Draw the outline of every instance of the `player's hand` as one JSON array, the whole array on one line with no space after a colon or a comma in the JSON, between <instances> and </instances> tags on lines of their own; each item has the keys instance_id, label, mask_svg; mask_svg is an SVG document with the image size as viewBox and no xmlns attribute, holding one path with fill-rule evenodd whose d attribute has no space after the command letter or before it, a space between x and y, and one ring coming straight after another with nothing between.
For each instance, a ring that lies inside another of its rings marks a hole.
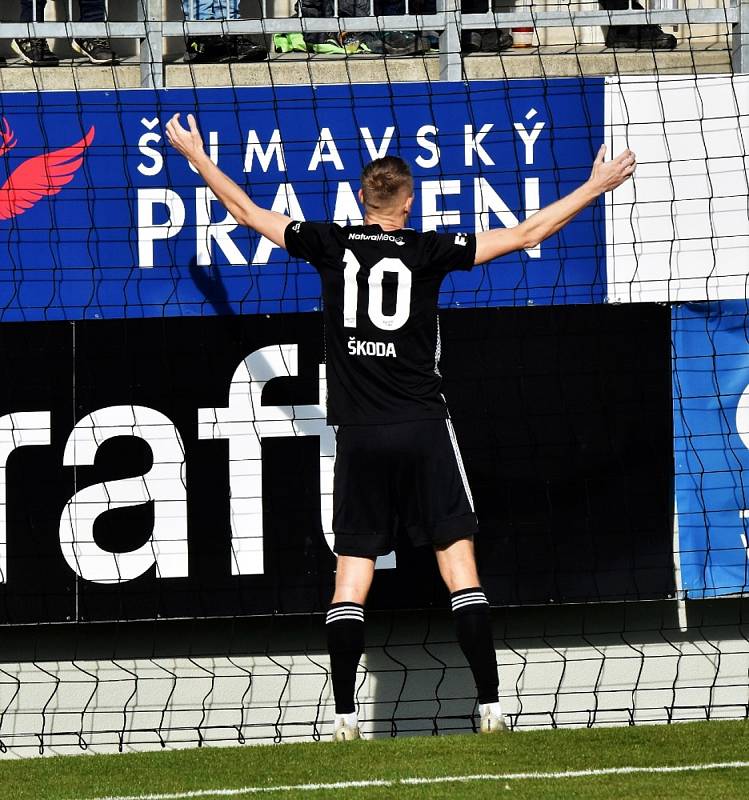
<instances>
[{"instance_id":1,"label":"player's hand","mask_svg":"<svg viewBox=\"0 0 749 800\"><path fill-rule=\"evenodd\" d=\"M593 165L589 181L595 188L598 193L603 193L615 189L631 177L636 167L636 156L629 148L625 150L612 160L605 162L606 144L600 147Z\"/></svg>"},{"instance_id":2,"label":"player's hand","mask_svg":"<svg viewBox=\"0 0 749 800\"><path fill-rule=\"evenodd\" d=\"M205 154L203 141L193 114L187 114L187 120L189 129L185 129L180 123L180 114L176 113L166 124L166 135L169 142L177 151L193 163Z\"/></svg>"}]
</instances>

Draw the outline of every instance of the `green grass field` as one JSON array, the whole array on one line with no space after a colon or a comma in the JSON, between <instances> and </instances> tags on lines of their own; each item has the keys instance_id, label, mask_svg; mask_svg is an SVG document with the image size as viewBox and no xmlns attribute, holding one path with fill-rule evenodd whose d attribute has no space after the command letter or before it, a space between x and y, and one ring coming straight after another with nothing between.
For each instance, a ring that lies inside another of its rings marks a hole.
<instances>
[{"instance_id":1,"label":"green grass field","mask_svg":"<svg viewBox=\"0 0 749 800\"><path fill-rule=\"evenodd\" d=\"M122 755L59 757L0 761L0 799L5 800L92 800L96 798L245 798L261 796L285 798L427 798L645 798L649 800L694 797L715 800L749 798L749 722L725 721L609 729L532 731L490 736L455 736L385 739L339 744L328 743L210 748ZM584 775L548 775L578 771L601 771L628 767L637 768L637 772ZM712 768L665 772L661 768L702 767L713 764ZM435 779L428 782L409 783L409 779ZM362 785L329 786L361 781Z\"/></svg>"}]
</instances>

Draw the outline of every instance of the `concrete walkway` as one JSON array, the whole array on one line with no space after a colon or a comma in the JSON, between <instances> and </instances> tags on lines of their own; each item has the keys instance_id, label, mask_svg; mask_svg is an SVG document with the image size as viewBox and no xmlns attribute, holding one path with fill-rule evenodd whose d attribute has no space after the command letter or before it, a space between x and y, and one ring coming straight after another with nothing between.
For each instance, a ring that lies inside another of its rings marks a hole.
<instances>
[{"instance_id":1,"label":"concrete walkway","mask_svg":"<svg viewBox=\"0 0 749 800\"><path fill-rule=\"evenodd\" d=\"M593 75L731 73L730 52L723 46L697 50L686 47L669 52L613 51L598 45L582 45L575 49L563 46L550 46L525 50L511 50L501 54L476 54L463 58L464 78L468 80L543 77L572 77ZM252 64L186 66L179 61L166 64L165 87L193 87L394 82L439 80L439 58L437 54L417 57L347 56L308 56L304 54L271 55L270 61ZM141 80L139 63L133 57L116 67L98 67L66 59L57 67L31 68L19 61L11 61L0 70L0 91L17 91L138 88Z\"/></svg>"}]
</instances>

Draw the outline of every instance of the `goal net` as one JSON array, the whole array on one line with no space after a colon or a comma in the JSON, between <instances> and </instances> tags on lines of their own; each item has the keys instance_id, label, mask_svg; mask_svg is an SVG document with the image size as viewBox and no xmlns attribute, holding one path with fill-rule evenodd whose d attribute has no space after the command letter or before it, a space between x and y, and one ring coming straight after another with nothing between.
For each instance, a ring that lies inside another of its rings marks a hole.
<instances>
[{"instance_id":1,"label":"goal net","mask_svg":"<svg viewBox=\"0 0 749 800\"><path fill-rule=\"evenodd\" d=\"M335 431L325 422L326 380L319 279L312 268L236 222L165 139L164 125L175 113L196 115L211 158L261 205L300 220L363 221L357 194L362 166L383 154L402 155L414 172L413 228L456 233L512 227L585 181L601 143L612 156L628 146L639 158L635 179L591 205L556 235L536 246L446 279L440 291L443 383L480 522L478 564L493 611L503 702L513 727L614 724L746 715L747 471L749 467L749 350L747 324L749 86L744 4L717 8L601 9L597 5L514 8L370 8L348 14L340 0L328 14L285 17L275 7L215 21L188 21L155 3L122 4L103 22L77 22L77 6L29 23L5 20L10 41L49 35L59 66L34 67L8 46L0 77L0 399L0 750L12 754L316 738L330 731L332 696L322 628L333 582L332 495ZM368 606L368 649L359 674L357 701L372 735L470 730L475 709L470 676L456 644L432 554L403 543L380 560ZM106 33L121 63L96 66L65 50L68 33L94 38Z\"/></svg>"}]
</instances>

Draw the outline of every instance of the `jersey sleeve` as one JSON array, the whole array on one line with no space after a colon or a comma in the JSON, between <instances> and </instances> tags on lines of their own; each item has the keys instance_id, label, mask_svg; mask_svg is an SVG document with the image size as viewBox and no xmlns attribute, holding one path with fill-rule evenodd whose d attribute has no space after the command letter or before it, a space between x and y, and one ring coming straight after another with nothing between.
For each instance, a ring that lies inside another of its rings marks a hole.
<instances>
[{"instance_id":1,"label":"jersey sleeve","mask_svg":"<svg viewBox=\"0 0 749 800\"><path fill-rule=\"evenodd\" d=\"M440 233L432 232L427 234L426 255L428 262L435 271L445 273L456 270L462 270L466 271L472 269L474 265L476 250L476 238L474 234L464 233Z\"/></svg>"},{"instance_id":2,"label":"jersey sleeve","mask_svg":"<svg viewBox=\"0 0 749 800\"><path fill-rule=\"evenodd\" d=\"M307 261L315 267L323 267L336 248L336 244L331 231L331 225L322 223L292 221L286 228L284 234L285 246L290 255Z\"/></svg>"}]
</instances>

